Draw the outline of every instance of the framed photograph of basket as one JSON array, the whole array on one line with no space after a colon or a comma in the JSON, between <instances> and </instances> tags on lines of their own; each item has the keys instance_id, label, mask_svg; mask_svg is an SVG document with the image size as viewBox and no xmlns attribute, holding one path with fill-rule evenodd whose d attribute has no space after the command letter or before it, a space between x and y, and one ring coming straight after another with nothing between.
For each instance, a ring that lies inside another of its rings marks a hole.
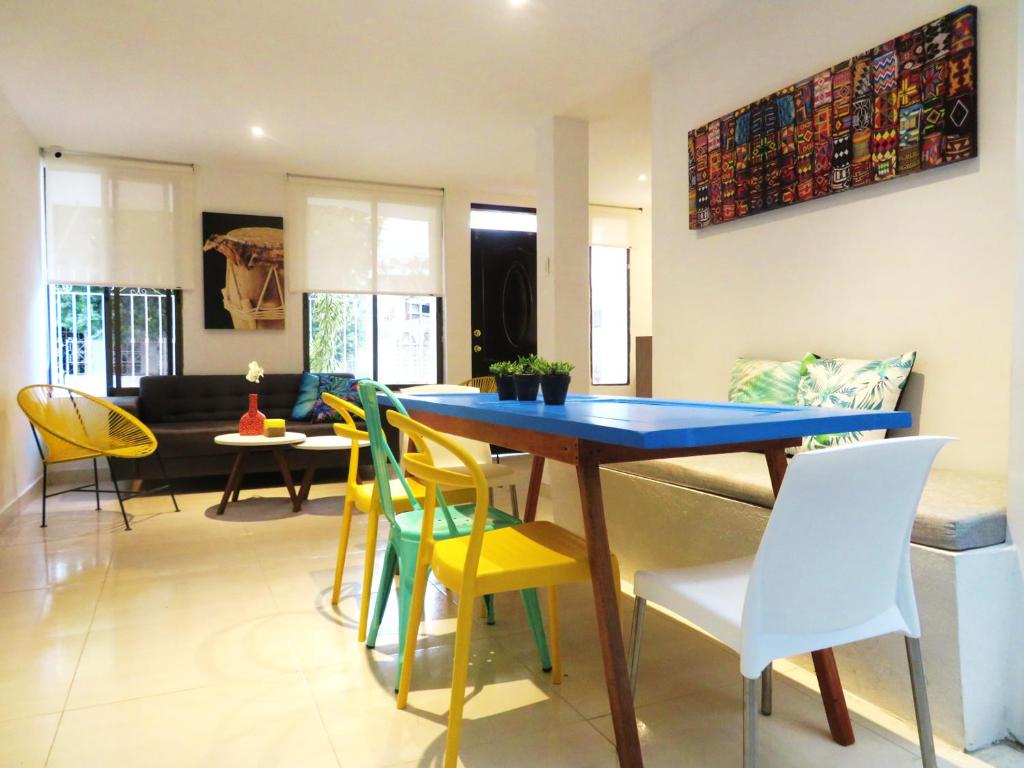
<instances>
[{"instance_id":1,"label":"framed photograph of basket","mask_svg":"<svg viewBox=\"0 0 1024 768\"><path fill-rule=\"evenodd\" d=\"M699 229L977 157L978 22L976 6L964 6L688 132L689 229Z\"/></svg>"},{"instance_id":2,"label":"framed photograph of basket","mask_svg":"<svg viewBox=\"0 0 1024 768\"><path fill-rule=\"evenodd\" d=\"M286 300L282 217L204 212L202 216L203 246L204 325L206 329L228 329L243 330L284 329Z\"/></svg>"}]
</instances>

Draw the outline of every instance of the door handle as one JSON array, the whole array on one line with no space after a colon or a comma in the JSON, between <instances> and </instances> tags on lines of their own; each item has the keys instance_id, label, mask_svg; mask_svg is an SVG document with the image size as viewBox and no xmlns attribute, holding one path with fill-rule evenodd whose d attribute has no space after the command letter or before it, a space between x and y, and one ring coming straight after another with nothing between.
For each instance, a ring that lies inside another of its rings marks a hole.
<instances>
[{"instance_id":1,"label":"door handle","mask_svg":"<svg viewBox=\"0 0 1024 768\"><path fill-rule=\"evenodd\" d=\"M473 348L474 353L478 353L482 351L482 346L480 345L474 345Z\"/></svg>"}]
</instances>

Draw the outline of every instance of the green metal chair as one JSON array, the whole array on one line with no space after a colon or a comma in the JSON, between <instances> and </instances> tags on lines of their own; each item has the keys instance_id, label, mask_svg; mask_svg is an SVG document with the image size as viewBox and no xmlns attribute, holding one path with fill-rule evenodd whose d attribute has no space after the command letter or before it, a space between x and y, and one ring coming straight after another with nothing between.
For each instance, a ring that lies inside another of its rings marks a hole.
<instances>
[{"instance_id":1,"label":"green metal chair","mask_svg":"<svg viewBox=\"0 0 1024 768\"><path fill-rule=\"evenodd\" d=\"M382 428L378 392L386 397L390 407L407 416L407 411L392 391L384 385L371 380L362 380L358 385L369 437L380 508L390 525L388 541L382 565L376 602L366 641L367 646L373 649L391 591L389 586L397 569L399 577L399 631L397 681L401 674L402 658L408 633L408 618L412 599L415 570L421 535L423 510L400 465L389 446ZM450 505L445 503L440 489L438 495L440 502L435 509L434 538L440 540L469 535L472 529L475 504ZM520 593L544 672L551 672L551 662L536 589L527 589ZM392 499L390 477L393 470L408 498L414 500L410 511L397 513ZM521 524L519 519L491 506L485 530L490 530ZM494 624L493 595L485 597L488 623ZM368 548L367 557L372 556L372 549ZM417 628L413 628L414 643Z\"/></svg>"}]
</instances>

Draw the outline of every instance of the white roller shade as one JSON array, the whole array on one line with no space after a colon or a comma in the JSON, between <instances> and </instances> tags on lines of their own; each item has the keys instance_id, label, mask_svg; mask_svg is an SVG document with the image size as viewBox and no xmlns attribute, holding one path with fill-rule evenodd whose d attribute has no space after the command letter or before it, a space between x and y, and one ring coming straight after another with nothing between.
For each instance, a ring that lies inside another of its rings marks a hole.
<instances>
[{"instance_id":1,"label":"white roller shade","mask_svg":"<svg viewBox=\"0 0 1024 768\"><path fill-rule=\"evenodd\" d=\"M439 190L414 190L294 177L289 177L287 214L285 222L286 258L292 277L290 281L291 291L302 292L374 293L443 296L443 193Z\"/></svg>"},{"instance_id":2,"label":"white roller shade","mask_svg":"<svg viewBox=\"0 0 1024 768\"><path fill-rule=\"evenodd\" d=\"M591 245L596 246L621 247L631 247L631 224L639 213L629 210L612 210L602 207L595 206L591 211L590 221L591 227Z\"/></svg>"},{"instance_id":3,"label":"white roller shade","mask_svg":"<svg viewBox=\"0 0 1024 768\"><path fill-rule=\"evenodd\" d=\"M58 159L50 157L45 163L45 190L48 282L154 288L193 288L193 256L198 245L194 236L193 174L192 167L76 157Z\"/></svg>"}]
</instances>

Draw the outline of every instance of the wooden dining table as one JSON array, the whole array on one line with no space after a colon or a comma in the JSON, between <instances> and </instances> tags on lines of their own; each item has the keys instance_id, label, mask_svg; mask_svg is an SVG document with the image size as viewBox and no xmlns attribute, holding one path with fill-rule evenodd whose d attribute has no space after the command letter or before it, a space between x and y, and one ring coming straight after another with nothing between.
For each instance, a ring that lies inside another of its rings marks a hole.
<instances>
[{"instance_id":1,"label":"wooden dining table","mask_svg":"<svg viewBox=\"0 0 1024 768\"><path fill-rule=\"evenodd\" d=\"M533 454L524 521L535 519L545 460L567 463L576 469L604 670L620 766L643 766L642 757L627 669L618 604L619 585L613 582L611 558L599 473L601 464L735 452L763 452L775 494L779 492L787 466L787 449L798 447L805 436L910 427L910 413L670 400L611 396L571 395L563 406L546 405L541 401L500 401L495 394L398 395L412 417L438 430ZM830 733L838 744L853 744L854 735L832 649L822 649L812 655Z\"/></svg>"}]
</instances>

